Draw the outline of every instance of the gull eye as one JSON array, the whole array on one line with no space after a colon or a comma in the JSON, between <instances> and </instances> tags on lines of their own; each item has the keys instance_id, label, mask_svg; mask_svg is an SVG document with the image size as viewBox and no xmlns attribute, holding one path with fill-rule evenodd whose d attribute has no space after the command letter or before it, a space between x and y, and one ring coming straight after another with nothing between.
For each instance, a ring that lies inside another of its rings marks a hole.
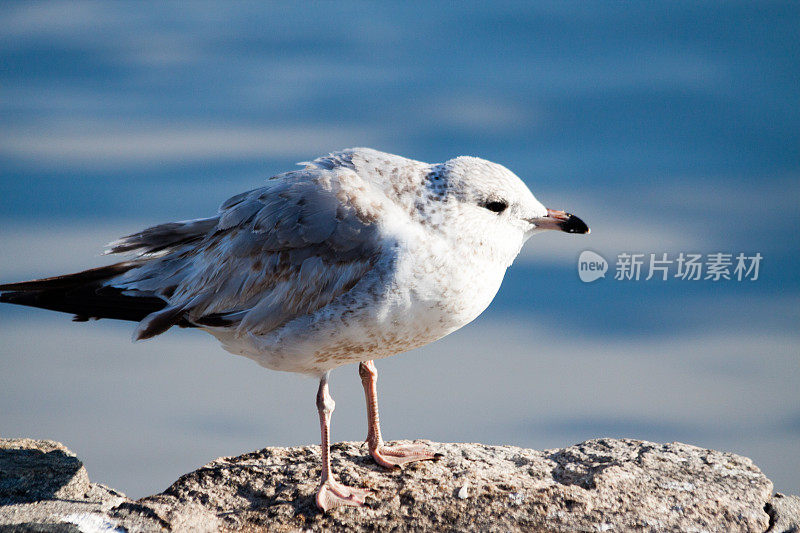
<instances>
[{"instance_id":1,"label":"gull eye","mask_svg":"<svg viewBox=\"0 0 800 533\"><path fill-rule=\"evenodd\" d=\"M504 211L508 206L507 202L501 201L489 201L482 204L482 208L483 207L491 211L496 213L500 213Z\"/></svg>"}]
</instances>

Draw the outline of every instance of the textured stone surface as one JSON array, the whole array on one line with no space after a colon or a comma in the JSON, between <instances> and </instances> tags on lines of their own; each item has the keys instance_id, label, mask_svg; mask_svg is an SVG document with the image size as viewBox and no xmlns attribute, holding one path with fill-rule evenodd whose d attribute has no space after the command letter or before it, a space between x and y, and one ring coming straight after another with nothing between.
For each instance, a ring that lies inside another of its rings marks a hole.
<instances>
[{"instance_id":1,"label":"textured stone surface","mask_svg":"<svg viewBox=\"0 0 800 533\"><path fill-rule=\"evenodd\" d=\"M81 461L69 450L60 443L47 440L17 439L0 439L0 531L79 531L74 526L62 520L73 515L92 514L100 515L126 499L124 495L100 484L90 483L88 475ZM48 525L54 522L62 522L58 526Z\"/></svg>"},{"instance_id":2,"label":"textured stone surface","mask_svg":"<svg viewBox=\"0 0 800 533\"><path fill-rule=\"evenodd\" d=\"M339 508L324 514L316 509L313 498L320 470L318 447L269 448L234 458L220 458L182 477L163 493L133 501L102 486L89 483L82 466L66 448L50 441L6 440L0 448L0 496L6 504L0 507L0 531L15 524L62 524L42 531L69 531L91 522L130 531L263 529L272 531L373 530L412 529L504 531L516 530L567 531L758 531L791 531L797 524L798 498L771 494L772 484L748 458L678 443L660 444L630 440L598 439L562 449L539 451L506 446L427 443L445 457L439 461L411 464L401 470L385 471L374 464L360 443L341 443L333 446L333 466L341 482L374 490L365 508ZM48 466L35 464L18 454L27 445ZM6 478L8 453L18 473ZM55 465L44 450L59 451ZM48 468L58 475L45 477ZM73 470L72 478L63 473Z\"/></svg>"},{"instance_id":3,"label":"textured stone surface","mask_svg":"<svg viewBox=\"0 0 800 533\"><path fill-rule=\"evenodd\" d=\"M770 533L800 533L800 499L796 496L787 496L777 492L772 498L765 508L770 517Z\"/></svg>"},{"instance_id":4,"label":"textured stone surface","mask_svg":"<svg viewBox=\"0 0 800 533\"><path fill-rule=\"evenodd\" d=\"M2 454L0 462L0 504L6 500L15 501L36 501L44 499L64 499L81 498L90 488L89 477L83 465L72 452L59 443L52 441L36 441L29 439L3 439L0 443Z\"/></svg>"}]
</instances>

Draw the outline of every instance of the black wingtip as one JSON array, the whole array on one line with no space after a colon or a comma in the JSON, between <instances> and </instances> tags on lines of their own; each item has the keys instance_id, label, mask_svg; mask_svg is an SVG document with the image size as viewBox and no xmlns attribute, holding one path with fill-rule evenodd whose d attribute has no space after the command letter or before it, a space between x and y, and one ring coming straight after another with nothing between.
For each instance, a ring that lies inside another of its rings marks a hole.
<instances>
[{"instance_id":1,"label":"black wingtip","mask_svg":"<svg viewBox=\"0 0 800 533\"><path fill-rule=\"evenodd\" d=\"M125 261L117 263L87 270L72 274L63 275L14 283L0 284L0 291L10 291L14 292L31 291L40 291L61 289L65 290L95 282L100 282L122 274L135 267L136 263L132 261Z\"/></svg>"},{"instance_id":2,"label":"black wingtip","mask_svg":"<svg viewBox=\"0 0 800 533\"><path fill-rule=\"evenodd\" d=\"M4 292L0 292L0 303L10 303L14 304L27 305L19 301L21 297L25 295L25 293L19 292L10 291L9 289L3 289L3 286L0 286L0 291L6 291Z\"/></svg>"},{"instance_id":3,"label":"black wingtip","mask_svg":"<svg viewBox=\"0 0 800 533\"><path fill-rule=\"evenodd\" d=\"M167 306L167 302L158 295L150 293L133 293L122 288L106 285L108 281L134 267L136 262L123 262L76 273L42 279L0 285L0 303L6 303L52 310L72 314L77 322L95 319L106 318L133 321L137 322Z\"/></svg>"}]
</instances>

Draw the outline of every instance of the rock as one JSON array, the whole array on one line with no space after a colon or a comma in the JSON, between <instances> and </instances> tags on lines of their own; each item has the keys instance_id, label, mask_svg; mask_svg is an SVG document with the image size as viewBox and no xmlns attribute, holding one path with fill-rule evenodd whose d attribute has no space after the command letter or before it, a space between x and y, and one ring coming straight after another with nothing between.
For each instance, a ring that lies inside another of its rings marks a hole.
<instances>
[{"instance_id":1,"label":"rock","mask_svg":"<svg viewBox=\"0 0 800 533\"><path fill-rule=\"evenodd\" d=\"M796 496L787 496L780 493L776 493L765 507L766 512L770 515L770 528L767 530L771 533L800 533L800 499Z\"/></svg>"},{"instance_id":2,"label":"rock","mask_svg":"<svg viewBox=\"0 0 800 533\"><path fill-rule=\"evenodd\" d=\"M88 475L83 465L72 452L58 442L44 440L38 441L27 439L5 439L0 442L3 457L0 461L0 503L7 501L19 502L52 499L64 499L81 498L90 488Z\"/></svg>"},{"instance_id":3,"label":"rock","mask_svg":"<svg viewBox=\"0 0 800 533\"><path fill-rule=\"evenodd\" d=\"M124 495L99 484L90 483L88 475L81 461L66 447L56 441L24 439L0 439L0 532L19 531L62 532L79 530L59 518L95 513L99 515L126 499Z\"/></svg>"},{"instance_id":4,"label":"rock","mask_svg":"<svg viewBox=\"0 0 800 533\"><path fill-rule=\"evenodd\" d=\"M599 439L556 450L539 451L507 446L426 443L445 456L441 461L410 464L401 470L386 471L376 466L360 443L342 443L332 446L333 468L342 482L371 489L375 493L364 508L339 508L324 514L315 508L313 497L321 467L318 447L267 448L237 457L220 458L180 478L163 493L133 501L100 485L90 483L81 462L59 443L21 439L0 441L0 531L30 530L47 531L106 530L149 531L168 529L179 531L248 530L291 531L383 530L578 531L791 531L798 523L799 498L772 494L772 484L748 458L678 443L662 444L631 440Z\"/></svg>"}]
</instances>

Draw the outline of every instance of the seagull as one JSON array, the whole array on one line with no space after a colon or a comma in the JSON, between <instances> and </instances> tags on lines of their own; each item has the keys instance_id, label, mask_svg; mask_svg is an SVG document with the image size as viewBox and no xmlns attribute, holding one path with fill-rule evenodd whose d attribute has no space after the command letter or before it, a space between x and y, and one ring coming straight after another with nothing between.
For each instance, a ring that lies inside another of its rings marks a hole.
<instances>
[{"instance_id":1,"label":"seagull","mask_svg":"<svg viewBox=\"0 0 800 533\"><path fill-rule=\"evenodd\" d=\"M502 165L474 157L462 156L434 165L367 148L352 148L299 164L302 168L270 177L263 186L234 196L223 203L215 216L156 225L108 244L107 254L128 254L128 259L95 269L43 279L0 285L0 301L70 313L75 321L109 318L138 322L132 337L136 340L150 339L175 326L201 329L217 338L225 350L251 359L269 369L307 374L320 380L316 400L320 423L322 470L315 503L324 512L338 506L362 506L371 491L343 485L334 478L330 461L330 422L335 403L329 391L329 372L342 364L357 363L365 395L368 423L367 442L370 454L380 466L391 469L410 462L436 459L438 455L422 444L386 446L380 432L375 361L432 343L474 320L493 300L509 267L528 238L545 229L585 235L590 229L577 216L544 207L516 175Z\"/></svg>"}]
</instances>

